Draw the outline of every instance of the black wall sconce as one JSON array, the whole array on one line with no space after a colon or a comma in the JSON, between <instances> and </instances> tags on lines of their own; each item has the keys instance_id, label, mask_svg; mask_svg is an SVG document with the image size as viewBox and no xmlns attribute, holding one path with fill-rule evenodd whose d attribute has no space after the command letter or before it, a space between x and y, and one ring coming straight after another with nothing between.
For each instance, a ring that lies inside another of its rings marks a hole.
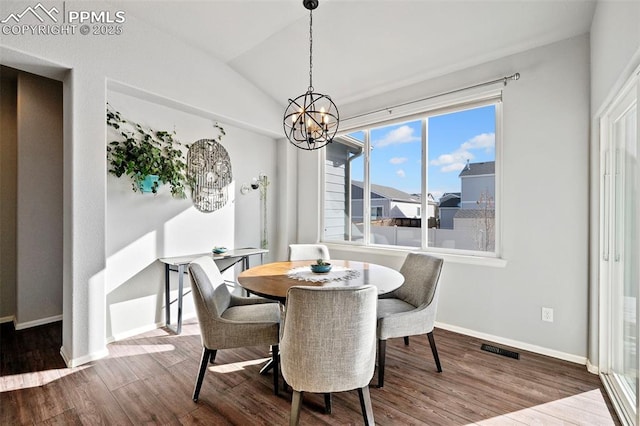
<instances>
[{"instance_id":1,"label":"black wall sconce","mask_svg":"<svg viewBox=\"0 0 640 426\"><path fill-rule=\"evenodd\" d=\"M250 184L243 183L240 190L241 194L245 195L254 190L260 190L261 214L261 241L260 246L264 249L268 249L268 232L267 209L267 188L270 183L265 173L260 173L257 178L253 178Z\"/></svg>"},{"instance_id":2,"label":"black wall sconce","mask_svg":"<svg viewBox=\"0 0 640 426\"><path fill-rule=\"evenodd\" d=\"M266 190L266 186L269 184L267 177L264 173L260 173L259 177L251 179L251 184L243 183L240 189L241 194L246 195L252 190L256 190L262 187Z\"/></svg>"}]
</instances>

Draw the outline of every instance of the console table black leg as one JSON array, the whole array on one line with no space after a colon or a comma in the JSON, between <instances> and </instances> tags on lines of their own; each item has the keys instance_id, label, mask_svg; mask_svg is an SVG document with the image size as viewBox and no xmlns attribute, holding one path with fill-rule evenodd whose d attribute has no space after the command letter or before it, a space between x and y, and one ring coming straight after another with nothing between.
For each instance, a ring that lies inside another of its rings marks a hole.
<instances>
[{"instance_id":1,"label":"console table black leg","mask_svg":"<svg viewBox=\"0 0 640 426\"><path fill-rule=\"evenodd\" d=\"M177 297L178 305L178 309L177 326L176 333L181 335L182 321L183 289L184 283L184 279L185 265L181 264L178 267L178 273L179 277L178 282L178 293Z\"/></svg>"},{"instance_id":2,"label":"console table black leg","mask_svg":"<svg viewBox=\"0 0 640 426\"><path fill-rule=\"evenodd\" d=\"M171 305L170 298L170 265L165 263L165 325L168 326L170 325L170 303Z\"/></svg>"}]
</instances>

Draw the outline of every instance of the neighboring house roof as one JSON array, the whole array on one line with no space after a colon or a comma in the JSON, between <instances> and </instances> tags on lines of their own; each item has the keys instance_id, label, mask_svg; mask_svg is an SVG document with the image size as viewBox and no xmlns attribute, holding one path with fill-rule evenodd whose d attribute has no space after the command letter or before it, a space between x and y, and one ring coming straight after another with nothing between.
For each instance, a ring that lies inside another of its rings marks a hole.
<instances>
[{"instance_id":1,"label":"neighboring house roof","mask_svg":"<svg viewBox=\"0 0 640 426\"><path fill-rule=\"evenodd\" d=\"M454 216L455 219L467 219L471 218L475 219L487 217L491 218L495 218L495 210L471 209L460 209Z\"/></svg>"},{"instance_id":2,"label":"neighboring house roof","mask_svg":"<svg viewBox=\"0 0 640 426\"><path fill-rule=\"evenodd\" d=\"M485 162L471 163L467 162L467 164L461 172L460 171L459 177L473 176L488 175L495 175L495 161L491 161L489 162Z\"/></svg>"},{"instance_id":3,"label":"neighboring house roof","mask_svg":"<svg viewBox=\"0 0 640 426\"><path fill-rule=\"evenodd\" d=\"M427 196L427 198L428 204L433 205L437 205L437 203L434 198L432 193L428 193ZM421 200L422 197L421 194L412 193L411 196L417 199L417 200Z\"/></svg>"},{"instance_id":4,"label":"neighboring house roof","mask_svg":"<svg viewBox=\"0 0 640 426\"><path fill-rule=\"evenodd\" d=\"M416 197L411 194L402 191L395 188L376 184L372 184L370 189L372 194L377 195L377 197L373 196L371 197L376 198L384 198L389 199L395 201L399 201L420 204L421 201L419 197ZM352 185L362 190L363 188L363 181L352 181ZM354 198L357 199L356 195L354 190Z\"/></svg>"},{"instance_id":5,"label":"neighboring house roof","mask_svg":"<svg viewBox=\"0 0 640 426\"><path fill-rule=\"evenodd\" d=\"M441 208L444 207L459 207L460 205L461 193L457 192L459 193L445 193L440 199L439 205Z\"/></svg>"},{"instance_id":6,"label":"neighboring house roof","mask_svg":"<svg viewBox=\"0 0 640 426\"><path fill-rule=\"evenodd\" d=\"M460 206L460 199L458 198L452 198L440 203L439 207L442 208L459 208Z\"/></svg>"},{"instance_id":7,"label":"neighboring house roof","mask_svg":"<svg viewBox=\"0 0 640 426\"><path fill-rule=\"evenodd\" d=\"M445 201L450 198L455 197L460 198L461 196L461 192L446 192L440 197L440 201Z\"/></svg>"}]
</instances>

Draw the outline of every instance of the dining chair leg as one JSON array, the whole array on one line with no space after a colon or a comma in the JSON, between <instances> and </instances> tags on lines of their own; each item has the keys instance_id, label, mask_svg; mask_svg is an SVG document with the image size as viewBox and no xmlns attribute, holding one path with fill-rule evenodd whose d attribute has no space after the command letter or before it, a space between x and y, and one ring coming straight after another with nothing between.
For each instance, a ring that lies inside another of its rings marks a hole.
<instances>
[{"instance_id":1,"label":"dining chair leg","mask_svg":"<svg viewBox=\"0 0 640 426\"><path fill-rule=\"evenodd\" d=\"M437 350L433 334L433 332L429 332L431 333L427 333L427 335L433 355L436 363L437 369L438 372L442 372L442 370Z\"/></svg>"},{"instance_id":2,"label":"dining chair leg","mask_svg":"<svg viewBox=\"0 0 640 426\"><path fill-rule=\"evenodd\" d=\"M409 336L405 336L404 339L404 344L408 346L409 344Z\"/></svg>"},{"instance_id":3,"label":"dining chair leg","mask_svg":"<svg viewBox=\"0 0 640 426\"><path fill-rule=\"evenodd\" d=\"M331 414L332 410L332 397L331 393L326 393L324 394L325 408L325 414Z\"/></svg>"},{"instance_id":4,"label":"dining chair leg","mask_svg":"<svg viewBox=\"0 0 640 426\"><path fill-rule=\"evenodd\" d=\"M303 398L303 393L299 391L293 390L292 397L291 409L290 418L290 426L297 426L299 423L300 412Z\"/></svg>"},{"instance_id":5,"label":"dining chair leg","mask_svg":"<svg viewBox=\"0 0 640 426\"><path fill-rule=\"evenodd\" d=\"M217 350L211 350L211 353L209 361L210 364L214 364L215 359L217 354Z\"/></svg>"},{"instance_id":6,"label":"dining chair leg","mask_svg":"<svg viewBox=\"0 0 640 426\"><path fill-rule=\"evenodd\" d=\"M207 364L212 352L216 352L206 348L203 348L203 350L201 362L199 372L195 386L193 396L193 401L197 403L198 399L200 390L207 368Z\"/></svg>"},{"instance_id":7,"label":"dining chair leg","mask_svg":"<svg viewBox=\"0 0 640 426\"><path fill-rule=\"evenodd\" d=\"M274 393L276 396L279 395L279 376L280 372L279 365L279 345L272 345L272 352L273 374L273 379Z\"/></svg>"},{"instance_id":8,"label":"dining chair leg","mask_svg":"<svg viewBox=\"0 0 640 426\"><path fill-rule=\"evenodd\" d=\"M363 387L358 389L359 398L365 424L366 425L375 425L375 423L372 406L369 389L368 385Z\"/></svg>"},{"instance_id":9,"label":"dining chair leg","mask_svg":"<svg viewBox=\"0 0 640 426\"><path fill-rule=\"evenodd\" d=\"M382 389L384 382L384 371L385 367L386 347L386 340L380 340L379 338L378 343L378 383L377 387Z\"/></svg>"}]
</instances>

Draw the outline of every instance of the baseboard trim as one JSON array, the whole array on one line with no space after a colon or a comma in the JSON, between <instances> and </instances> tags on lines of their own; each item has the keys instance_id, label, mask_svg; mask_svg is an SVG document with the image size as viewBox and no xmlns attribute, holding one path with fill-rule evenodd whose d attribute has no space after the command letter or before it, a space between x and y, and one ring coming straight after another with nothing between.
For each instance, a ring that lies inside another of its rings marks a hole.
<instances>
[{"instance_id":1,"label":"baseboard trim","mask_svg":"<svg viewBox=\"0 0 640 426\"><path fill-rule=\"evenodd\" d=\"M595 365L592 364L588 358L586 361L587 370L591 373L594 374L599 375L599 367Z\"/></svg>"},{"instance_id":2,"label":"baseboard trim","mask_svg":"<svg viewBox=\"0 0 640 426\"><path fill-rule=\"evenodd\" d=\"M587 358L580 356L559 351L523 342L502 337L476 331L453 325L437 322L436 321L435 326L446 330L497 343L512 347L547 356L583 365L587 365Z\"/></svg>"},{"instance_id":3,"label":"baseboard trim","mask_svg":"<svg viewBox=\"0 0 640 426\"><path fill-rule=\"evenodd\" d=\"M57 315L49 317L31 321L19 323L15 322L15 330L21 330L29 328L47 324L59 321L62 321L63 317L61 313L60 315Z\"/></svg>"},{"instance_id":4,"label":"baseboard trim","mask_svg":"<svg viewBox=\"0 0 640 426\"><path fill-rule=\"evenodd\" d=\"M106 342L108 344L118 341L124 340L131 337L150 331L157 329L165 325L163 320L162 322L158 322L153 324L150 324L126 331L121 333L117 333L111 336L107 337Z\"/></svg>"},{"instance_id":5,"label":"baseboard trim","mask_svg":"<svg viewBox=\"0 0 640 426\"><path fill-rule=\"evenodd\" d=\"M95 360L103 358L109 355L108 348L94 353L75 358L71 358L64 347L61 346L60 353L64 361L68 367L75 367ZM131 337L150 331L163 327L166 324L162 321L133 329L107 337L106 344L109 344L118 341L124 340ZM183 317L183 321L196 317L194 315Z\"/></svg>"},{"instance_id":6,"label":"baseboard trim","mask_svg":"<svg viewBox=\"0 0 640 426\"><path fill-rule=\"evenodd\" d=\"M160 321L162 322L158 322L139 327L119 333L114 334L106 339L107 344L122 340L160 328L165 326L165 321ZM183 316L183 322L191 319L196 317L195 313L190 315ZM176 326L175 322L172 327Z\"/></svg>"},{"instance_id":7,"label":"baseboard trim","mask_svg":"<svg viewBox=\"0 0 640 426\"><path fill-rule=\"evenodd\" d=\"M107 347L100 351L90 354L76 358L72 358L66 354L67 352L63 345L60 349L60 353L67 367L71 368L76 367L89 362L103 358L109 355Z\"/></svg>"},{"instance_id":8,"label":"baseboard trim","mask_svg":"<svg viewBox=\"0 0 640 426\"><path fill-rule=\"evenodd\" d=\"M5 323L11 322L15 322L15 316L13 315L10 316L0 317L0 324Z\"/></svg>"}]
</instances>

